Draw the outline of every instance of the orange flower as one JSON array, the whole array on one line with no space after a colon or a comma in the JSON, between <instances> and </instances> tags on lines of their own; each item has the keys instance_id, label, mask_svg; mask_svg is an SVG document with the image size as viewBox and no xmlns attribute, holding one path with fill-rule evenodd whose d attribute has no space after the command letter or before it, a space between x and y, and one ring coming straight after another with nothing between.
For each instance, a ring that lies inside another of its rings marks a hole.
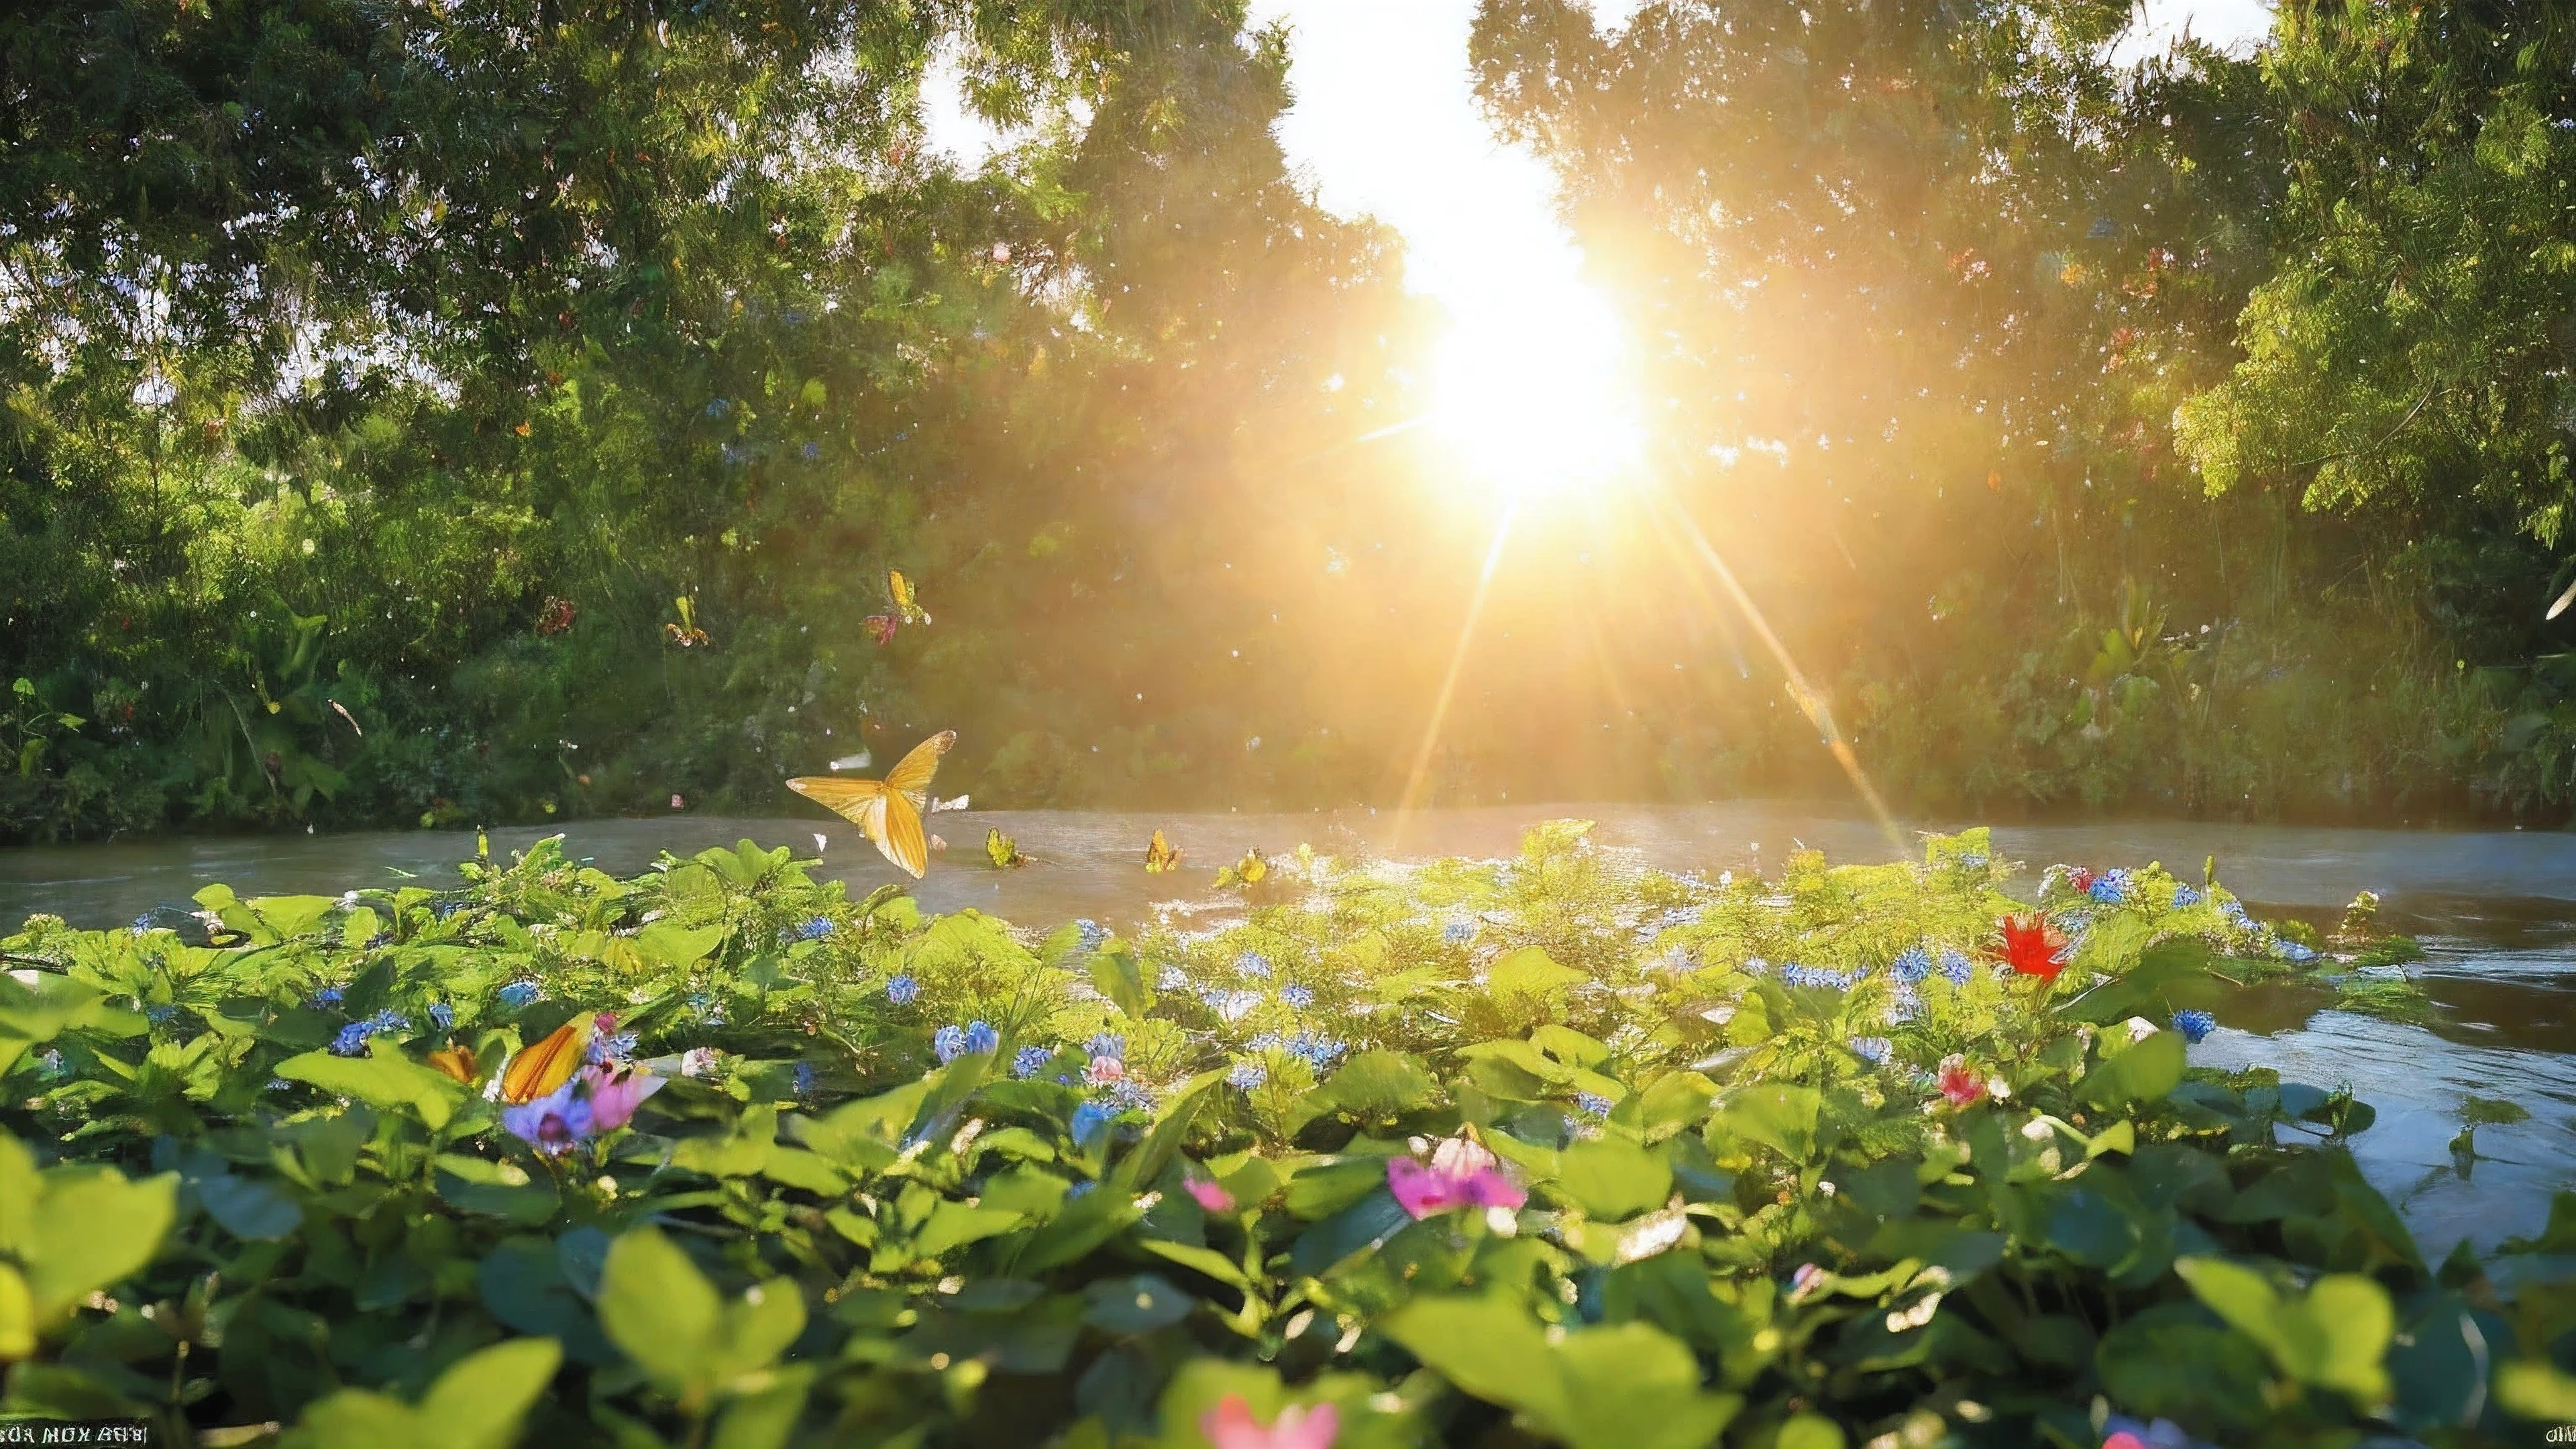
<instances>
[{"instance_id":1,"label":"orange flower","mask_svg":"<svg viewBox=\"0 0 2576 1449\"><path fill-rule=\"evenodd\" d=\"M2009 916L2002 921L2003 957L2015 973L2053 981L2064 968L2065 941L2048 927L2043 917L2035 916L2026 922Z\"/></svg>"}]
</instances>

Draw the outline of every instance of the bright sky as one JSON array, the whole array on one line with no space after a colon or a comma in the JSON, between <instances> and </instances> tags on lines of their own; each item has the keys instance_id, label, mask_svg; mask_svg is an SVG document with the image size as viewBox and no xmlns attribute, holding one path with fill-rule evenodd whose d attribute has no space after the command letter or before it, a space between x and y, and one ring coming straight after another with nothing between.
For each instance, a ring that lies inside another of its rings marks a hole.
<instances>
[{"instance_id":1,"label":"bright sky","mask_svg":"<svg viewBox=\"0 0 2576 1449\"><path fill-rule=\"evenodd\" d=\"M1408 241L1408 286L1441 298L1462 318L1490 311L1509 296L1528 307L1533 289L1575 286L1580 257L1553 214L1553 180L1538 159L1492 140L1473 102L1464 52L1476 0L1251 0L1255 22L1286 21L1291 28L1293 108L1278 127L1283 146L1330 211L1373 215L1395 227ZM2120 49L2125 54L2162 46L2188 27L2201 38L2229 48L2252 43L2268 30L2271 15L2263 0L2142 0L2144 25ZM952 77L935 76L928 101L933 138L971 163L990 149L989 132L967 116ZM1596 25L1624 24L1638 0L1595 0Z\"/></svg>"}]
</instances>

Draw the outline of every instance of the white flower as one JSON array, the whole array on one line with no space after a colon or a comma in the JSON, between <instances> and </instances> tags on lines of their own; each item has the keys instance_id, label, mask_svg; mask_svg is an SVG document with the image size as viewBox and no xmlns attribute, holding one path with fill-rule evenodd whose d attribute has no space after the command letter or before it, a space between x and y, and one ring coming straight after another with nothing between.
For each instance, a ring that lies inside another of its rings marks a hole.
<instances>
[{"instance_id":1,"label":"white flower","mask_svg":"<svg viewBox=\"0 0 2576 1449\"><path fill-rule=\"evenodd\" d=\"M2142 1017L2133 1016L2124 1023L2132 1043L2140 1042L2161 1029Z\"/></svg>"}]
</instances>

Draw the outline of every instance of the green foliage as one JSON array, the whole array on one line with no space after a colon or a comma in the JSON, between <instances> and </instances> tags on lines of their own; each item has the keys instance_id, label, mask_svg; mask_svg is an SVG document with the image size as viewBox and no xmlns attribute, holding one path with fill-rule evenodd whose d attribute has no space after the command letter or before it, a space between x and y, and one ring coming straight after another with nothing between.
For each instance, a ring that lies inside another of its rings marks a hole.
<instances>
[{"instance_id":1,"label":"green foliage","mask_svg":"<svg viewBox=\"0 0 2576 1449\"><path fill-rule=\"evenodd\" d=\"M1395 869L1300 851L1261 903L1131 941L1032 932L815 883L786 851L714 850L618 881L542 845L509 863L471 861L464 889L205 902L224 945L192 945L170 930L79 932L40 916L12 938L0 1026L15 1042L0 1120L0 1339L10 1412L134 1414L195 1438L277 1421L292 1444L1182 1443L1230 1395L1265 1423L1287 1406L1333 1404L1343 1447L1513 1442L1586 1446L1869 1443L1885 1435L2098 1443L2102 1413L2171 1417L2204 1441L2327 1445L2367 1432L2499 1445L2559 1408L2570 1372L2567 1202L2540 1238L2432 1268L2332 1136L2367 1129L2367 1108L2309 1086L2187 1067L2170 1015L2260 971L2312 970L2211 880L2191 899L2153 867L2010 902L1983 834L1933 840L1922 865L1839 867L1802 855L1778 880L1714 882L1637 870L1555 821L1514 860ZM602 1050L663 1081L626 1125L553 1140L473 1088L557 1025L609 1010ZM1986 954L1997 917L2037 909L2084 940L2056 982L2002 975ZM1395 1159L1507 1179L1518 1205L1422 1206ZM1441 922L1472 902L1481 927L1464 938ZM679 944L642 950L639 928L668 924Z\"/></svg>"}]
</instances>

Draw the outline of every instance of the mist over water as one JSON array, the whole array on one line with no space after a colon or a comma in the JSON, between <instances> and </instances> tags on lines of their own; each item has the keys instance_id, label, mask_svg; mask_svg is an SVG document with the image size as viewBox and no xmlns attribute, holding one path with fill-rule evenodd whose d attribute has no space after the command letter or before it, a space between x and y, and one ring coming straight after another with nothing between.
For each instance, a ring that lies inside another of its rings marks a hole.
<instances>
[{"instance_id":1,"label":"mist over water","mask_svg":"<svg viewBox=\"0 0 2576 1449\"><path fill-rule=\"evenodd\" d=\"M2368 1177L2401 1206L2428 1256L2438 1257L2464 1236L2482 1248L2543 1227L2550 1191L2576 1186L2576 836L2517 832L2425 832L2154 822L1996 828L1998 854L2025 863L2024 887L2049 863L2142 864L2154 859L2188 879L2213 855L2221 878L2262 914L2328 922L2362 889L2380 893L2382 923L2422 940L2427 958L2407 968L2443 1011L2432 1026L2403 1025L2336 1007L2325 989L2273 986L2245 992L2219 1011L2222 1028L2191 1052L2195 1064L2264 1067L2325 1088L2348 1083L2379 1115L2350 1145ZM1510 856L1528 824L1568 815L1594 820L1599 844L1665 870L1774 872L1802 844L1848 862L1892 860L1897 851L1877 825L1782 803L1740 802L1699 806L1565 805L1395 812L1157 815L1098 812L966 812L933 816L930 827L949 844L912 892L926 911L975 909L1041 928L1081 915L1127 931L1172 911L1213 916L1236 908L1207 891L1216 869L1253 849L1410 859ZM119 925L221 881L243 894L324 893L401 883L453 885L456 862L473 854L472 832L408 831L336 835L189 838L22 849L0 853L0 920L49 911L87 928ZM666 851L682 856L745 839L812 857L822 834L820 877L847 881L854 896L903 878L852 827L831 818L678 817L574 822L563 829L570 852L614 873L641 871ZM2463 1163L2449 1150L2468 1097L2513 1101L2532 1114L2526 1122L2477 1129L2477 1159ZM1140 868L1145 842L1156 827L1186 853L1178 871L1156 877ZM1014 836L1030 864L1007 872L985 866L982 840L992 827ZM489 833L496 855L518 850L555 831L518 827Z\"/></svg>"}]
</instances>

